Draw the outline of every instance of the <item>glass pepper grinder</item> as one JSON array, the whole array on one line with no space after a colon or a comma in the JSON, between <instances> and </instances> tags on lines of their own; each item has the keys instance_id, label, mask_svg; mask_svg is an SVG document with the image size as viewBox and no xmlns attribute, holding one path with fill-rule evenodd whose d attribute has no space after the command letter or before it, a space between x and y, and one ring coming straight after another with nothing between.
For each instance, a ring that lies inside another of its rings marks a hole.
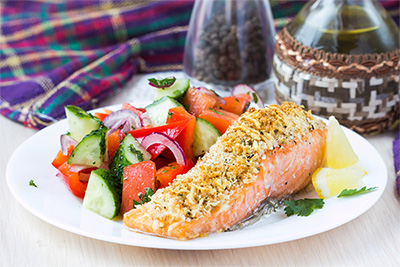
<instances>
[{"instance_id":1,"label":"glass pepper grinder","mask_svg":"<svg viewBox=\"0 0 400 267\"><path fill-rule=\"evenodd\" d=\"M275 94L278 102L292 101L305 106L316 114L327 118L332 114L344 125L362 134L367 134L383 132L396 124L399 119L400 66L399 29L393 20L380 3L374 0L314 0L308 2L292 21L277 35L273 68L276 77L275 84Z\"/></svg>"},{"instance_id":2,"label":"glass pepper grinder","mask_svg":"<svg viewBox=\"0 0 400 267\"><path fill-rule=\"evenodd\" d=\"M193 84L207 87L212 89L229 90L238 84L246 84L258 90L263 89L271 81L272 61L274 46L274 28L270 6L268 0L258 1L236 0L213 0L201 1L197 0L193 9L186 40L184 56L184 71Z\"/></svg>"}]
</instances>

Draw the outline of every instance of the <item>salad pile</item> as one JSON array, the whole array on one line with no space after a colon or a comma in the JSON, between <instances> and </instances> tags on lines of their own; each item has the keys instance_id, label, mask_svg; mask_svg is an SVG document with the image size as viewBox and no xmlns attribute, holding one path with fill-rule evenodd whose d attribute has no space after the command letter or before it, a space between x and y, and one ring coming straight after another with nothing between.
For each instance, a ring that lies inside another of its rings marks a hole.
<instances>
[{"instance_id":1,"label":"salad pile","mask_svg":"<svg viewBox=\"0 0 400 267\"><path fill-rule=\"evenodd\" d=\"M143 108L135 107L125 102L118 111L105 110L91 114L76 106L66 106L65 111L69 126L69 132L60 136L61 148L51 164L58 170L57 176L61 177L70 190L76 197L83 198L83 206L107 218L111 219L149 201L156 190L167 186L180 174L186 173L217 139L247 109L251 102L264 106L261 100L253 89L245 85L237 85L229 97L220 97L215 91L200 87L190 87L190 81L186 79L177 79L173 77L160 80L156 79L149 79L150 84L154 89L154 102Z\"/></svg>"}]
</instances>

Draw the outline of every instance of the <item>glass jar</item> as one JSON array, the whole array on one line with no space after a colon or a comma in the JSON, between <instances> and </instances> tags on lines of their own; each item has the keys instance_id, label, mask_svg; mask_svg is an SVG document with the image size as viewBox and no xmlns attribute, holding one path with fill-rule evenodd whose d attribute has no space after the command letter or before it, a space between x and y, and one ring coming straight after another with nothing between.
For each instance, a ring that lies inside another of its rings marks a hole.
<instances>
[{"instance_id":1,"label":"glass jar","mask_svg":"<svg viewBox=\"0 0 400 267\"><path fill-rule=\"evenodd\" d=\"M376 0L315 0L308 2L292 21L277 36L273 66L276 78L275 83L275 94L278 102L291 101L303 105L314 113L323 117L335 116L340 123L362 134L382 132L394 125L399 118L399 86L400 68L399 29L384 8Z\"/></svg>"},{"instance_id":2,"label":"glass jar","mask_svg":"<svg viewBox=\"0 0 400 267\"><path fill-rule=\"evenodd\" d=\"M184 56L184 71L193 83L216 89L229 90L238 84L246 84L260 90L270 81L272 69L272 60L274 49L274 28L270 6L268 0L260 1L232 0L213 0L201 1L197 0L193 9L186 40Z\"/></svg>"}]
</instances>

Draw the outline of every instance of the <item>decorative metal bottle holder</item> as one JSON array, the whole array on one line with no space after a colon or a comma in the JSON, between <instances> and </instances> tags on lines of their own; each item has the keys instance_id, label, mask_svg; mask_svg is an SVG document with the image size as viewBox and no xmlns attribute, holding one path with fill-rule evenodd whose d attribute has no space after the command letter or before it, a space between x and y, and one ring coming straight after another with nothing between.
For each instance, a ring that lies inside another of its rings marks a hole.
<instances>
[{"instance_id":1,"label":"decorative metal bottle holder","mask_svg":"<svg viewBox=\"0 0 400 267\"><path fill-rule=\"evenodd\" d=\"M277 102L292 101L305 106L305 108L312 110L314 114L326 117L333 115L338 119L341 124L361 134L369 134L382 132L399 122L400 76L400 50L377 54L352 55L332 53L305 46L300 43L285 28L276 36L275 53L273 61L273 68L276 77L275 84Z\"/></svg>"}]
</instances>

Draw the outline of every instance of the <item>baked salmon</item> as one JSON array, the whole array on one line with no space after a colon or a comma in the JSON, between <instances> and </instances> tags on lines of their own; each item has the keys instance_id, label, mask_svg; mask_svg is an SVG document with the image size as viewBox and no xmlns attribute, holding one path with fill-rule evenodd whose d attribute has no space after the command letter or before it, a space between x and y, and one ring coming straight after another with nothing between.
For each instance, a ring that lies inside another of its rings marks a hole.
<instances>
[{"instance_id":1,"label":"baked salmon","mask_svg":"<svg viewBox=\"0 0 400 267\"><path fill-rule=\"evenodd\" d=\"M310 183L313 172L322 165L327 131L326 125L294 103L283 103L282 106L272 105L267 108L258 109L251 108L246 112L232 125L228 129L188 173L178 176L168 187L158 190L152 197L151 201L124 214L123 224L132 230L176 239L185 240L205 236L211 233L224 231L251 215L264 199L268 198L277 200L294 194L304 188Z\"/></svg>"}]
</instances>

